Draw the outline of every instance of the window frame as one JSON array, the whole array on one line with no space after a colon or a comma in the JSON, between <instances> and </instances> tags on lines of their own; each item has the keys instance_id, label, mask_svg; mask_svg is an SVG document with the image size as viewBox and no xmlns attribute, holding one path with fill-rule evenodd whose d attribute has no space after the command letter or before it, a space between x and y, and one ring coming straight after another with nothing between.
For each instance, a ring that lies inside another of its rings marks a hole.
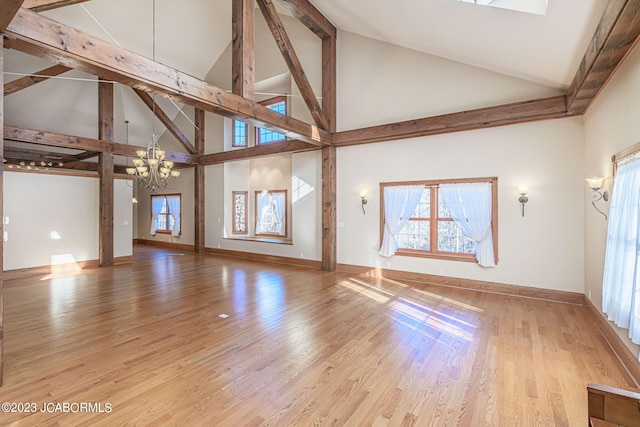
<instances>
[{"instance_id":1,"label":"window frame","mask_svg":"<svg viewBox=\"0 0 640 427\"><path fill-rule=\"evenodd\" d=\"M154 194L150 195L150 206L153 206L153 197L164 197L167 208L167 213L160 213L159 216L166 216L166 224L170 227L170 216L169 205L167 197L178 197L180 204L180 210L182 213L182 199L180 193L173 193L169 194ZM161 229L159 226L160 222L157 221L156 233L161 234L172 234L172 229ZM179 220L180 231L179 235L181 235L182 228L181 225L181 219L182 215L181 214ZM151 216L151 220L153 220L153 216Z\"/></svg>"},{"instance_id":2,"label":"window frame","mask_svg":"<svg viewBox=\"0 0 640 427\"><path fill-rule=\"evenodd\" d=\"M244 235L248 234L249 224L247 219L249 218L249 191L232 191L232 234L239 235ZM245 200L245 204L244 208L245 212L244 219L244 231L238 231L236 225L236 201L235 203L236 195L244 194Z\"/></svg>"},{"instance_id":3,"label":"window frame","mask_svg":"<svg viewBox=\"0 0 640 427\"><path fill-rule=\"evenodd\" d=\"M247 123L245 122L239 121L241 120L232 119L232 127L231 146L234 147L240 147L244 148L248 147L249 143L248 138L249 140L249 127ZM242 123L244 126L244 144L240 144L236 143L236 136L237 138L236 129L236 123Z\"/></svg>"},{"instance_id":4,"label":"window frame","mask_svg":"<svg viewBox=\"0 0 640 427\"><path fill-rule=\"evenodd\" d=\"M286 135L279 132L273 131L269 129L264 129L282 135L282 139L277 140L273 141L263 142L260 135L260 130L265 128L255 127L255 145L267 145L286 141L287 139ZM277 96L260 102L258 103L266 107L278 103L283 102L285 107L284 115L286 116L288 112L287 97L285 96Z\"/></svg>"},{"instance_id":5,"label":"window frame","mask_svg":"<svg viewBox=\"0 0 640 427\"><path fill-rule=\"evenodd\" d=\"M468 178L393 182L380 183L380 231L379 229L380 243L383 240L385 219L384 212L384 188L387 187L407 185L423 185L432 188L430 204L430 216L428 220L423 218L411 218L411 220L416 220L429 221L434 226L430 226L430 250L397 248L396 255L404 256L428 258L478 263L475 254L467 254L452 252L438 251L438 221L454 221L450 218L438 218L438 189L440 184L465 183L474 183L487 182L492 184L492 218L491 222L494 256L494 260L497 266L498 260L498 177L484 177L482 178ZM433 216L435 210L435 221Z\"/></svg>"},{"instance_id":6,"label":"window frame","mask_svg":"<svg viewBox=\"0 0 640 427\"><path fill-rule=\"evenodd\" d=\"M287 189L282 190L255 190L254 211L254 222L253 226L254 232L254 236L259 237L264 237L262 236L287 239L288 237L289 210ZM264 195L273 194L275 193L281 194L280 193L284 194L285 217L284 226L284 234L272 233L263 232L259 233L256 231L258 223L258 214L259 216L258 207L259 205L258 200L259 196Z\"/></svg>"}]
</instances>

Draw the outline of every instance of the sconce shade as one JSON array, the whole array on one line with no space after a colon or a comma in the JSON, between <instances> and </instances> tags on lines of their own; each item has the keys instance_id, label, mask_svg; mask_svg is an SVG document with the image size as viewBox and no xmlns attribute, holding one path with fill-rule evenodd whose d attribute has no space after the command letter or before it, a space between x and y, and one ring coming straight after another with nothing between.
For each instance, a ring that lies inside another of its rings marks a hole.
<instances>
[{"instance_id":1,"label":"sconce shade","mask_svg":"<svg viewBox=\"0 0 640 427\"><path fill-rule=\"evenodd\" d=\"M604 180L606 178L602 177L590 177L592 178L587 178L586 180L589 186L592 190L597 190L601 188Z\"/></svg>"},{"instance_id":2,"label":"sconce shade","mask_svg":"<svg viewBox=\"0 0 640 427\"><path fill-rule=\"evenodd\" d=\"M363 212L363 214L366 214L365 207L366 203L367 205L367 201L366 197L368 193L368 189L367 188L363 188L359 191L359 195L361 199L361 205Z\"/></svg>"},{"instance_id":3,"label":"sconce shade","mask_svg":"<svg viewBox=\"0 0 640 427\"><path fill-rule=\"evenodd\" d=\"M529 189L529 187L525 185L520 185L522 186L518 186L518 193L522 195L526 195L528 193Z\"/></svg>"}]
</instances>

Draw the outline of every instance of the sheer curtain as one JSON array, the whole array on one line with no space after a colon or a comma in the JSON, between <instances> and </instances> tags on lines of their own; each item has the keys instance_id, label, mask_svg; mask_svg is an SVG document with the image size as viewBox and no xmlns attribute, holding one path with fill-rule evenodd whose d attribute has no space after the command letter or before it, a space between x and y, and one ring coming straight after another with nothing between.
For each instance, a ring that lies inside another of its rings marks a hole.
<instances>
[{"instance_id":1,"label":"sheer curtain","mask_svg":"<svg viewBox=\"0 0 640 427\"><path fill-rule=\"evenodd\" d=\"M151 197L151 213L152 215L150 229L150 233L152 236L156 236L157 226L157 221L158 217L161 212L164 202L164 197Z\"/></svg>"},{"instance_id":2,"label":"sheer curtain","mask_svg":"<svg viewBox=\"0 0 640 427\"><path fill-rule=\"evenodd\" d=\"M640 189L640 158L636 157L619 162L616 177L611 196L603 280L602 309L614 323L620 327L629 329L629 336L635 344L640 344L640 299L638 295L640 291L639 270L638 266L640 249L639 221Z\"/></svg>"},{"instance_id":3,"label":"sheer curtain","mask_svg":"<svg viewBox=\"0 0 640 427\"><path fill-rule=\"evenodd\" d=\"M387 257L394 256L398 247L397 240L397 234L405 225L418 205L424 190L424 185L407 185L405 186L388 186L384 187L384 214L385 222L383 238L379 254L383 256Z\"/></svg>"},{"instance_id":4,"label":"sheer curtain","mask_svg":"<svg viewBox=\"0 0 640 427\"><path fill-rule=\"evenodd\" d=\"M180 225L181 205L179 196L167 196L167 203L170 214L174 221L172 232L172 236L180 236Z\"/></svg>"},{"instance_id":5,"label":"sheer curtain","mask_svg":"<svg viewBox=\"0 0 640 427\"><path fill-rule=\"evenodd\" d=\"M278 234L282 235L286 235L285 224L285 214L286 210L285 201L286 198L280 193L273 195L273 199L274 203L277 222Z\"/></svg>"},{"instance_id":6,"label":"sheer curtain","mask_svg":"<svg viewBox=\"0 0 640 427\"><path fill-rule=\"evenodd\" d=\"M439 193L455 224L460 228L464 235L476 241L476 257L480 266L487 267L495 267L491 224L492 216L492 184L487 182L477 182L475 183L443 184L439 185Z\"/></svg>"},{"instance_id":7,"label":"sheer curtain","mask_svg":"<svg viewBox=\"0 0 640 427\"><path fill-rule=\"evenodd\" d=\"M257 234L268 232L266 225L266 221L268 216L269 202L269 197L265 195L261 197L257 197L257 204L256 208L258 213L256 217L255 232Z\"/></svg>"}]
</instances>

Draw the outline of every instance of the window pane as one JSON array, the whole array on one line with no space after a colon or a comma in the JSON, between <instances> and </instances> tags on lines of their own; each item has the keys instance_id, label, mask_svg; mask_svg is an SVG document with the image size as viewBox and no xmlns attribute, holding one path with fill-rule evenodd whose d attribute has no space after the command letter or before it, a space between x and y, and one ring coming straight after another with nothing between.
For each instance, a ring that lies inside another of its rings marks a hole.
<instances>
[{"instance_id":1,"label":"window pane","mask_svg":"<svg viewBox=\"0 0 640 427\"><path fill-rule=\"evenodd\" d=\"M166 214L160 214L158 217L158 229L161 230L167 230L167 218Z\"/></svg>"},{"instance_id":2,"label":"window pane","mask_svg":"<svg viewBox=\"0 0 640 427\"><path fill-rule=\"evenodd\" d=\"M234 214L233 225L233 229L234 233L246 233L246 209L247 193L243 192L233 192L234 204L233 210Z\"/></svg>"},{"instance_id":3,"label":"window pane","mask_svg":"<svg viewBox=\"0 0 640 427\"><path fill-rule=\"evenodd\" d=\"M430 221L416 221L410 220L398 234L397 239L399 248L411 249L430 250Z\"/></svg>"},{"instance_id":4,"label":"window pane","mask_svg":"<svg viewBox=\"0 0 640 427\"><path fill-rule=\"evenodd\" d=\"M266 129L260 128L258 137L260 144L271 143L285 140L285 136L283 134Z\"/></svg>"},{"instance_id":5,"label":"window pane","mask_svg":"<svg viewBox=\"0 0 640 427\"><path fill-rule=\"evenodd\" d=\"M247 127L246 123L237 120L233 120L233 139L232 146L247 146Z\"/></svg>"},{"instance_id":6,"label":"window pane","mask_svg":"<svg viewBox=\"0 0 640 427\"><path fill-rule=\"evenodd\" d=\"M420 202L416 209L412 215L412 217L426 218L430 218L430 202L431 188L425 188L422 195Z\"/></svg>"},{"instance_id":7,"label":"window pane","mask_svg":"<svg viewBox=\"0 0 640 427\"><path fill-rule=\"evenodd\" d=\"M168 210L168 207L166 197L163 197L163 203L162 208L160 212L162 214L167 214Z\"/></svg>"},{"instance_id":8,"label":"window pane","mask_svg":"<svg viewBox=\"0 0 640 427\"><path fill-rule=\"evenodd\" d=\"M446 207L442 199L443 198L438 197L438 217L441 218L451 218L451 214L450 213Z\"/></svg>"},{"instance_id":9,"label":"window pane","mask_svg":"<svg viewBox=\"0 0 640 427\"><path fill-rule=\"evenodd\" d=\"M473 239L465 237L453 221L438 221L438 251L473 254L475 252L475 243Z\"/></svg>"},{"instance_id":10,"label":"window pane","mask_svg":"<svg viewBox=\"0 0 640 427\"><path fill-rule=\"evenodd\" d=\"M167 217L169 221L169 228L168 226L167 230L173 230L175 221L173 216L169 215Z\"/></svg>"},{"instance_id":11,"label":"window pane","mask_svg":"<svg viewBox=\"0 0 640 427\"><path fill-rule=\"evenodd\" d=\"M285 135L277 132L266 129L259 128L258 131L258 143L260 144L277 142L282 141L286 139ZM278 113L285 115L286 113L286 100L281 100L269 104L265 104L265 107Z\"/></svg>"}]
</instances>

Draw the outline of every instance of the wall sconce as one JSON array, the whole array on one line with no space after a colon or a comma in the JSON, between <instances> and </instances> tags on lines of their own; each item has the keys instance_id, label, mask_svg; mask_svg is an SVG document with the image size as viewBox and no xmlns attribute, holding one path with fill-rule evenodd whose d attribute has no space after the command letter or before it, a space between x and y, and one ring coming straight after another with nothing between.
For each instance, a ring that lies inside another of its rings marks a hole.
<instances>
[{"instance_id":1,"label":"wall sconce","mask_svg":"<svg viewBox=\"0 0 640 427\"><path fill-rule=\"evenodd\" d=\"M363 212L363 214L366 214L365 209L365 205L367 204L367 200L366 197L368 193L368 189L364 188L359 191L359 195L361 199L361 205Z\"/></svg>"},{"instance_id":2,"label":"wall sconce","mask_svg":"<svg viewBox=\"0 0 640 427\"><path fill-rule=\"evenodd\" d=\"M609 199L609 195L608 191L599 191L602 187L605 177L593 177L591 178L587 178L586 180L590 189L589 196L592 200L592 205L598 212L604 216L605 220L609 219L608 218L607 214L598 208L595 203L603 199L606 203Z\"/></svg>"},{"instance_id":3,"label":"wall sconce","mask_svg":"<svg viewBox=\"0 0 640 427\"><path fill-rule=\"evenodd\" d=\"M521 205L522 218L523 216L524 218L524 209L525 205L528 201L527 192L528 194L529 188L529 187L525 185L522 185L518 186L518 194L520 195L519 199L518 199Z\"/></svg>"}]
</instances>

